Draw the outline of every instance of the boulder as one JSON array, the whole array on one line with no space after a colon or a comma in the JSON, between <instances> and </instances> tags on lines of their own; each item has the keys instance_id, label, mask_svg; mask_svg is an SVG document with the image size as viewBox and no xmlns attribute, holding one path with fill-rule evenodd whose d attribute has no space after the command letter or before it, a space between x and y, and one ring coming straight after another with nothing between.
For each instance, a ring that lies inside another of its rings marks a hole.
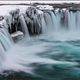
<instances>
[{"instance_id":1,"label":"boulder","mask_svg":"<svg viewBox=\"0 0 80 80\"><path fill-rule=\"evenodd\" d=\"M19 31L12 33L11 36L15 43L16 42L20 40L23 39L24 35L23 32Z\"/></svg>"}]
</instances>

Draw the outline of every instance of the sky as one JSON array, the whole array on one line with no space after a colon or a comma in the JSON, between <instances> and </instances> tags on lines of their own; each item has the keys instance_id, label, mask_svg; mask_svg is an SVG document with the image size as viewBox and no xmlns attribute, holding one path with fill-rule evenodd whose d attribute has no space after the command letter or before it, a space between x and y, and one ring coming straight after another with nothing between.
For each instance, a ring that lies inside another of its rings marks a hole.
<instances>
[{"instance_id":1,"label":"sky","mask_svg":"<svg viewBox=\"0 0 80 80\"><path fill-rule=\"evenodd\" d=\"M0 4L4 3L5 4L9 3L7 4L13 4L26 3L28 4L37 2L40 3L80 3L80 0L17 0L11 1L13 0L6 0L8 1L4 0L2 1L0 1Z\"/></svg>"}]
</instances>

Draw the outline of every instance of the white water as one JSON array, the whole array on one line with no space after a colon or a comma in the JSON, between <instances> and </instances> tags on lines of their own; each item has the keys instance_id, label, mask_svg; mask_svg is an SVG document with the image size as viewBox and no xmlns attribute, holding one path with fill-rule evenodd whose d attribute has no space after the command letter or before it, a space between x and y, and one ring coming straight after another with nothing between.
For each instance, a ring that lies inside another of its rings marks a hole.
<instances>
[{"instance_id":1,"label":"white water","mask_svg":"<svg viewBox=\"0 0 80 80\"><path fill-rule=\"evenodd\" d=\"M6 54L7 56L6 52L9 50L11 50L9 49L13 46L13 42L10 35L5 28L1 28L3 29L0 29L0 68L2 71L2 66L6 58Z\"/></svg>"},{"instance_id":2,"label":"white water","mask_svg":"<svg viewBox=\"0 0 80 80\"><path fill-rule=\"evenodd\" d=\"M34 71L33 71L35 67L31 66L31 64L35 63L39 64L43 64L52 65L59 67L63 69L65 69L69 68L73 70L73 72L69 73L72 74L74 71L75 69L73 68L78 68L76 67L80 64L74 60L80 59L80 54L79 56L80 51L80 47L76 46L73 44L66 42L69 41L75 41L80 40L80 32L79 27L80 23L80 17L78 17L80 13L79 11L75 13L71 12L73 11L69 12L67 9L68 12L65 13L66 19L65 25L63 25L69 29L64 29L61 23L61 13L59 13L59 10L55 10L54 13L51 11L45 12L43 15L42 13L39 20L41 20L39 24L41 24L42 30L42 35L30 38L29 40L28 38L29 34L26 23L25 24L25 20L22 15L21 17L20 15L20 21L22 26L22 30L25 35L28 35L25 38L17 43L12 47L12 43L10 38L8 36L10 35L5 35L4 31L2 32L0 32L0 40L3 45L3 47L0 43L1 59L2 57L0 64L1 62L2 68L1 66L1 71L8 70L18 71L22 71L28 73L34 73ZM60 57L56 60L54 56L61 56L59 55L63 55L63 57ZM70 61L67 61L65 57L69 57L67 56L71 57ZM5 53L4 46L7 51ZM35 19L38 18L37 16ZM7 49L12 48L9 50ZM8 33L7 31L6 34ZM60 42L55 42L58 41ZM80 71L76 71L78 72ZM80 73L76 73L78 74ZM77 21L79 22L76 22ZM51 58L52 57L54 58ZM3 61L5 62L2 62Z\"/></svg>"},{"instance_id":3,"label":"white water","mask_svg":"<svg viewBox=\"0 0 80 80\"><path fill-rule=\"evenodd\" d=\"M26 23L22 14L21 16L20 14L19 18L21 25L22 30L25 36L28 37L29 37L29 34Z\"/></svg>"}]
</instances>

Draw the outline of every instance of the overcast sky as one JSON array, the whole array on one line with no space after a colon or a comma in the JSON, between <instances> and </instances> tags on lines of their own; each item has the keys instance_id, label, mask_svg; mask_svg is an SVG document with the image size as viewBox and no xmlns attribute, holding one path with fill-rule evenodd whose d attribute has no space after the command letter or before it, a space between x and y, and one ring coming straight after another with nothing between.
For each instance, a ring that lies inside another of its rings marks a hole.
<instances>
[{"instance_id":1,"label":"overcast sky","mask_svg":"<svg viewBox=\"0 0 80 80\"><path fill-rule=\"evenodd\" d=\"M80 0L17 0L11 1L13 0L6 0L8 1L4 0L2 1L0 1L0 5L2 3L7 4L5 3L14 4L25 3L29 4L30 3L40 2L38 3L62 3L66 2L67 3L72 3L70 2L75 3L80 3Z\"/></svg>"}]
</instances>

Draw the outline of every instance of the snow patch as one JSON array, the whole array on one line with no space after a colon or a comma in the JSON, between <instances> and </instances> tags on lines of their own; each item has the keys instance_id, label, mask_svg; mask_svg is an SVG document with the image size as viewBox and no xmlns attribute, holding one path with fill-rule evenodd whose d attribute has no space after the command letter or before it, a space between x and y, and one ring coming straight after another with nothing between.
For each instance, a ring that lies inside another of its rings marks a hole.
<instances>
[{"instance_id":1,"label":"snow patch","mask_svg":"<svg viewBox=\"0 0 80 80\"><path fill-rule=\"evenodd\" d=\"M47 5L39 5L36 7L42 10L49 10L47 9L52 10L53 8L53 6Z\"/></svg>"}]
</instances>

